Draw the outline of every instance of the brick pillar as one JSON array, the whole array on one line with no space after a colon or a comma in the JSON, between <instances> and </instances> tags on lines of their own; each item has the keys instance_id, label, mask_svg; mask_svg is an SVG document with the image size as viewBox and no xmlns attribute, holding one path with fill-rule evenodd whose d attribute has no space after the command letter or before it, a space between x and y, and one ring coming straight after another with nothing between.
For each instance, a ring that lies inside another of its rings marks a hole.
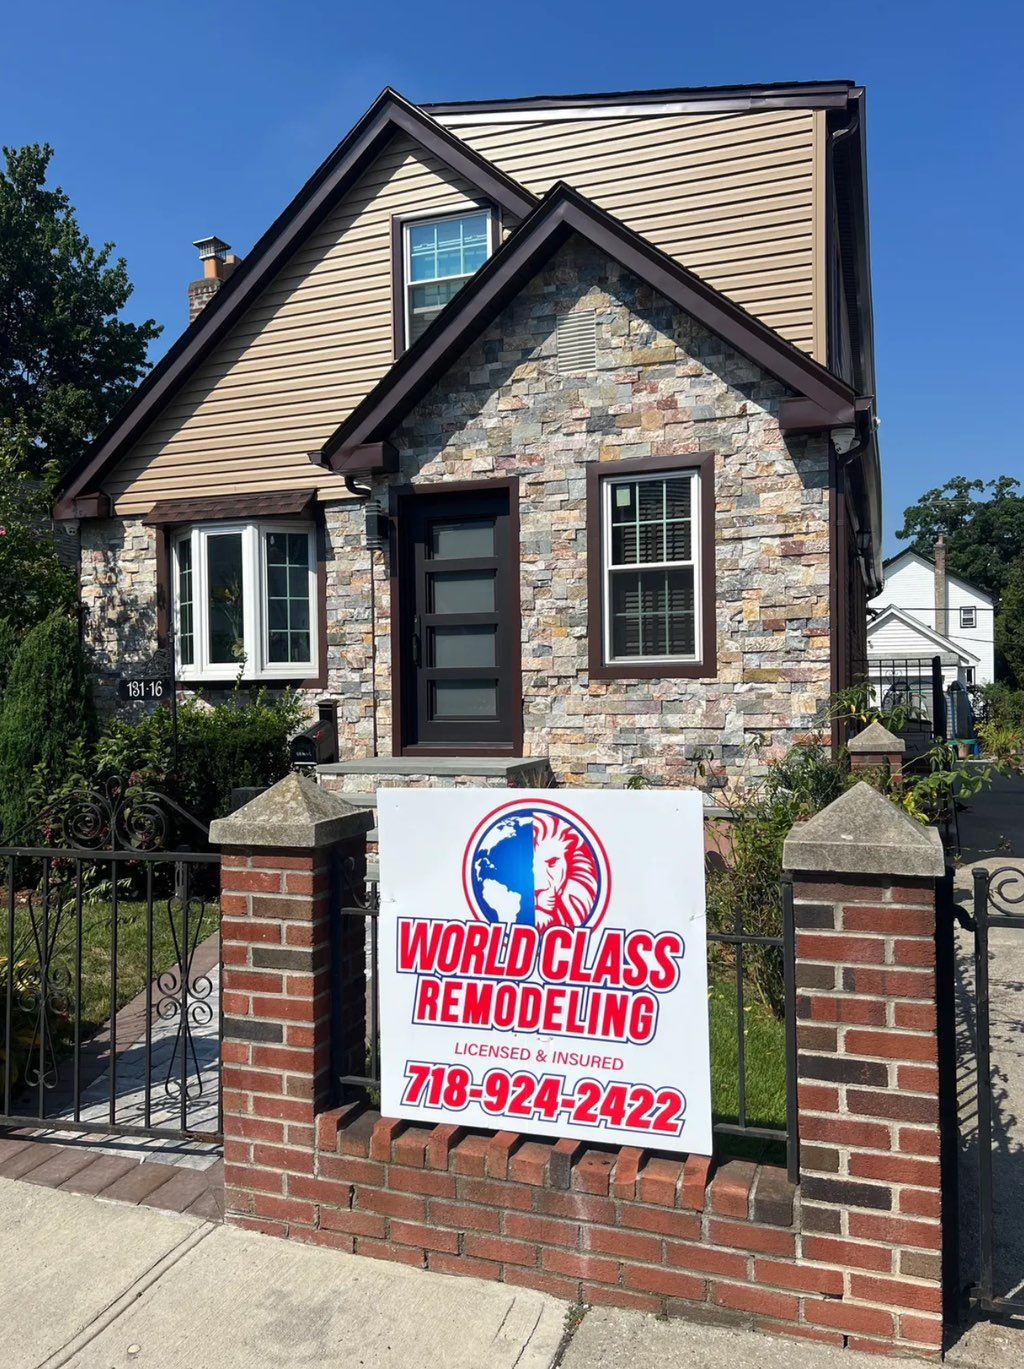
<instances>
[{"instance_id":1,"label":"brick pillar","mask_svg":"<svg viewBox=\"0 0 1024 1369\"><path fill-rule=\"evenodd\" d=\"M222 847L222 978L223 1012L222 1071L226 1214L238 1224L286 1235L290 1221L307 1219L313 1206L296 1193L314 1172L314 1116L331 1102L332 1044L347 1057L338 1063L348 1070L362 1053L363 1020L350 1014L339 1024L347 1039L338 1040L339 1023L332 1016L332 978L360 959L356 950L344 957L345 943L360 941L363 928L355 919L336 930L332 913L346 862L352 860L356 879L365 869L365 834L372 825L372 813L324 791L310 780L292 774L232 815L211 824L211 840ZM352 1009L359 996L350 992L338 997Z\"/></svg>"},{"instance_id":2,"label":"brick pillar","mask_svg":"<svg viewBox=\"0 0 1024 1369\"><path fill-rule=\"evenodd\" d=\"M851 768L856 772L874 771L891 778L896 784L900 782L906 743L887 729L880 723L876 721L850 740L847 746L851 761Z\"/></svg>"},{"instance_id":3,"label":"brick pillar","mask_svg":"<svg viewBox=\"0 0 1024 1369\"><path fill-rule=\"evenodd\" d=\"M940 1087L937 1052L936 885L945 867L939 834L916 823L863 781L786 839L785 864L793 879L796 934L801 1226L801 1256L806 1261L826 1261L843 1267L843 1296L805 1309L806 1321L841 1331L853 1348L937 1355L942 1345L943 1221L956 1222L956 1212L943 1213L940 1155Z\"/></svg>"}]
</instances>

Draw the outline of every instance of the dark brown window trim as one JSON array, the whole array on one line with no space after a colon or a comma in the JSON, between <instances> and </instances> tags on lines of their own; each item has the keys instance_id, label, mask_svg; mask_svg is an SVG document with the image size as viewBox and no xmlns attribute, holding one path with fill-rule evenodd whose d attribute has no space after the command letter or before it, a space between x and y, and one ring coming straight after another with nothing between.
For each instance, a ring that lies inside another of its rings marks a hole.
<instances>
[{"instance_id":1,"label":"dark brown window trim","mask_svg":"<svg viewBox=\"0 0 1024 1369\"><path fill-rule=\"evenodd\" d=\"M328 642L326 604L327 584L327 531L323 508L317 505L311 510L317 561L316 569L318 634L318 669L316 675L302 679L291 678L280 680L269 678L241 681L243 688L326 690L328 683ZM170 625L172 620L173 588L172 550L173 546L173 530L168 524L158 524L155 528L156 570L156 635L158 651L168 653L168 667L170 663ZM234 688L235 680L179 679L175 673L175 686L191 691Z\"/></svg>"},{"instance_id":2,"label":"dark brown window trim","mask_svg":"<svg viewBox=\"0 0 1024 1369\"><path fill-rule=\"evenodd\" d=\"M389 488L389 510L391 521L391 534L389 550L389 573L391 672L392 755L414 757L517 757L523 754L524 734L522 688L521 567L519 477L502 477L475 481L438 481L413 484L394 485ZM520 625L519 651L513 659L512 691L520 703L514 717L515 729L512 746L451 750L430 746L405 745L403 734L403 630L399 559L400 535L398 525L408 501L429 496L442 497L452 494L490 492L504 488L508 492L510 540L516 555L515 573L509 576L509 597L504 607Z\"/></svg>"},{"instance_id":3,"label":"dark brown window trim","mask_svg":"<svg viewBox=\"0 0 1024 1369\"><path fill-rule=\"evenodd\" d=\"M714 452L622 461L592 462L587 466L587 527L588 655L589 675L592 680L617 680L670 678L711 679L717 675L717 606L715 582L715 521ZM699 477L701 546L700 561L700 583L702 630L701 659L697 662L638 664L623 662L605 663L603 650L604 583L602 553L603 522L602 483L605 478L668 471L696 471Z\"/></svg>"},{"instance_id":4,"label":"dark brown window trim","mask_svg":"<svg viewBox=\"0 0 1024 1369\"><path fill-rule=\"evenodd\" d=\"M391 224L393 354L396 359L407 350L406 333L406 287L404 253L404 229L406 224L455 216L464 211L458 207L449 210L439 207L436 213L424 214L411 213L392 216ZM489 212L491 220L491 257L500 248L502 223L500 206L492 199L465 197L465 212L471 212L469 205Z\"/></svg>"}]
</instances>

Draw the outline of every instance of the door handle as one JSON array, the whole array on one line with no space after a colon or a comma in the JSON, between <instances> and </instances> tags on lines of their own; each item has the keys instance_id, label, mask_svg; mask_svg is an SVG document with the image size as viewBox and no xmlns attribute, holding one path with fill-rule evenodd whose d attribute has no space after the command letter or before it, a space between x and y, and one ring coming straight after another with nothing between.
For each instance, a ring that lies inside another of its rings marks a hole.
<instances>
[{"instance_id":1,"label":"door handle","mask_svg":"<svg viewBox=\"0 0 1024 1369\"><path fill-rule=\"evenodd\" d=\"M411 658L413 666L419 667L421 663L421 646L420 619L417 615L411 641Z\"/></svg>"}]
</instances>

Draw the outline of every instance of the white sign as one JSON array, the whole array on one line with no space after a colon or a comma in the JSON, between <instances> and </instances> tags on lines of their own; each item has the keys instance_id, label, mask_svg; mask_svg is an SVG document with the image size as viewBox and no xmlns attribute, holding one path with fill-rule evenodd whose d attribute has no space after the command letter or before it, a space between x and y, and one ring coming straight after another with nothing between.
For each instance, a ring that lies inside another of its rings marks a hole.
<instances>
[{"instance_id":1,"label":"white sign","mask_svg":"<svg viewBox=\"0 0 1024 1369\"><path fill-rule=\"evenodd\" d=\"M382 1110L388 1116L710 1154L712 1145L705 926L703 807L697 791L497 791L493 789L410 790L379 791Z\"/></svg>"}]
</instances>

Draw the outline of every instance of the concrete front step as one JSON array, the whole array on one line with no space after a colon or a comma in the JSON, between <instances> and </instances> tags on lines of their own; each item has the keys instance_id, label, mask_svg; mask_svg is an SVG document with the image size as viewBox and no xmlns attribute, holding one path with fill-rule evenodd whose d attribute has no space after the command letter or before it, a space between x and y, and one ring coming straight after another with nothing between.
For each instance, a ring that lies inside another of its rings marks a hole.
<instances>
[{"instance_id":1,"label":"concrete front step","mask_svg":"<svg viewBox=\"0 0 1024 1369\"><path fill-rule=\"evenodd\" d=\"M439 788L475 786L501 788L549 788L554 782L550 766L544 757L467 757L437 758L380 757L325 764L316 768L322 787L345 795L375 793L379 788L394 787Z\"/></svg>"}]
</instances>

